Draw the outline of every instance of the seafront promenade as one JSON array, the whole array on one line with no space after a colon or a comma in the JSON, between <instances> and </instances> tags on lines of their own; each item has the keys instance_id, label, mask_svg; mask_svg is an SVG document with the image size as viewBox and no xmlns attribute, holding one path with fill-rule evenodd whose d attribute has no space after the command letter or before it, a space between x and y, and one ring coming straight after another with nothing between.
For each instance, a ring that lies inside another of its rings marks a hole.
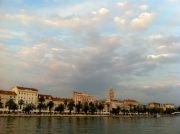
<instances>
[{"instance_id":1,"label":"seafront promenade","mask_svg":"<svg viewBox=\"0 0 180 134\"><path fill-rule=\"evenodd\" d=\"M148 118L157 117L157 115L158 114L120 114L116 115L112 114L67 114L69 113L59 114L60 113L52 114L48 113L42 114L38 114L30 113L32 114L18 113L13 113L9 114L0 114L0 117L115 117L130 118L138 118L136 117L143 118ZM171 117L176 116L178 115L168 114L162 114L159 116L158 117Z\"/></svg>"}]
</instances>

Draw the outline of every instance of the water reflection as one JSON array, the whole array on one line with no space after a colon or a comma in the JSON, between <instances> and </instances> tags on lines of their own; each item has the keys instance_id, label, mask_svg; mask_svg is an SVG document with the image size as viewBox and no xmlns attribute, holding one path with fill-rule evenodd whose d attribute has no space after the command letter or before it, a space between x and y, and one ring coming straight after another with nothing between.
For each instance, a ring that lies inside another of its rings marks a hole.
<instances>
[{"instance_id":1,"label":"water reflection","mask_svg":"<svg viewBox=\"0 0 180 134\"><path fill-rule=\"evenodd\" d=\"M180 122L180 117L164 117L156 119L157 118L121 118L101 117L0 117L0 134L81 134L79 133L88 134L137 134L152 134L156 133L161 134L180 134L180 130L179 126Z\"/></svg>"}]
</instances>

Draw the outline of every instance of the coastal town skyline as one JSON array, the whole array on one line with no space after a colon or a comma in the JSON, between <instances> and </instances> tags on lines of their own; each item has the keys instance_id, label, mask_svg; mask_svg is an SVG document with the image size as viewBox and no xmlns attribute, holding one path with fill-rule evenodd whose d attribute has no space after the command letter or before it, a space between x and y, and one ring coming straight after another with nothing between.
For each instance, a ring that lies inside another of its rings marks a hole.
<instances>
[{"instance_id":1,"label":"coastal town skyline","mask_svg":"<svg viewBox=\"0 0 180 134\"><path fill-rule=\"evenodd\" d=\"M49 98L50 96L51 100L56 99L54 100L58 99L59 100L60 98L60 103L64 102L64 100L73 100L76 105L79 101L78 99L74 99L76 98L75 96L80 96L78 95L82 96L80 97L81 99L85 97L85 98L89 98L83 102L82 101L82 100L79 102L83 103L88 102L88 103L96 101L103 101L114 100L116 104L117 103L116 101L120 102L120 103L124 101L136 102L139 105L148 105L152 103L152 104L165 105L172 105L178 107L180 104L173 103L169 101L163 102L161 102L154 100L149 101L145 102L141 102L138 100L132 97L120 98L119 97L115 90L112 86L108 88L107 92L106 93L106 97L104 97L92 94L86 90L78 89L76 89L72 90L71 96L70 94L67 98L67 96L60 96L54 95L50 93L46 93L42 92L38 89L33 87L21 86L14 86L7 90L8 89L4 90L0 89L0 103L3 99L5 106L5 102L7 102L12 96L10 95L12 95L16 98L14 98L18 103L19 99L16 93L18 93L13 90L16 89L16 88L23 91L26 91L25 94L23 93L25 95L27 91L30 95L32 90L38 92L34 94L36 98L36 94L38 94L38 96L42 96L46 98L46 97ZM22 96L21 99L24 101L29 100L28 96L24 97L26 96ZM33 98L33 101L27 102L25 103L27 104L34 103L35 100ZM8 95L8 96L4 98L3 94L4 96ZM36 101L38 101L37 99ZM48 101L50 101L49 99ZM77 92L77 95L76 94Z\"/></svg>"},{"instance_id":2,"label":"coastal town skyline","mask_svg":"<svg viewBox=\"0 0 180 134\"><path fill-rule=\"evenodd\" d=\"M108 89L112 86L117 94L117 98L121 99L132 98L144 103L155 101L162 103L171 102L175 104L180 104L180 59L180 21L179 17L180 11L179 4L180 0L168 0L160 1L152 0L148 1L144 0L135 1L127 0L116 0L112 1L106 0L96 2L89 0L85 1L81 0L74 1L42 0L11 0L1 0L0 5L0 89L7 90L16 85L37 88L42 93L65 97L71 97L73 89L78 89L106 98Z\"/></svg>"}]
</instances>

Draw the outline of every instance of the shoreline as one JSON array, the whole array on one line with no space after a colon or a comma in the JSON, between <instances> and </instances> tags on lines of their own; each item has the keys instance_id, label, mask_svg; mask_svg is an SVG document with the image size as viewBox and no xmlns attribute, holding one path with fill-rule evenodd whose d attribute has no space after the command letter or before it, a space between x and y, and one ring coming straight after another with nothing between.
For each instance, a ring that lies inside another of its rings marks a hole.
<instances>
[{"instance_id":1,"label":"shoreline","mask_svg":"<svg viewBox=\"0 0 180 134\"><path fill-rule=\"evenodd\" d=\"M70 114L72 115L64 114L55 114L57 115L53 114L52 115L48 114L50 115L44 114L39 115L35 114L0 114L0 117L107 117L118 118L122 117L123 118L160 118L155 116L156 115L93 115L77 114ZM162 115L159 117L173 117L177 115L175 115Z\"/></svg>"}]
</instances>

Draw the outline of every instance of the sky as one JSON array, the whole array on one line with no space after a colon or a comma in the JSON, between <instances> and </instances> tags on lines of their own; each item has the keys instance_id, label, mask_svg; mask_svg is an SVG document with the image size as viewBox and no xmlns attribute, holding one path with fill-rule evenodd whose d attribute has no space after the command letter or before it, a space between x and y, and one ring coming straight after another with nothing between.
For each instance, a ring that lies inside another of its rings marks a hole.
<instances>
[{"instance_id":1,"label":"sky","mask_svg":"<svg viewBox=\"0 0 180 134\"><path fill-rule=\"evenodd\" d=\"M72 92L75 90L87 92L99 98L107 98L108 90L111 87L115 88L116 98L121 99L126 99L128 98L135 99L142 103L147 103L153 101L164 103L174 103L180 106L180 24L180 7L180 0L99 0L6 0L0 0L0 89L7 90L17 85L37 88L42 93L50 94L56 97L72 97Z\"/></svg>"}]
</instances>

